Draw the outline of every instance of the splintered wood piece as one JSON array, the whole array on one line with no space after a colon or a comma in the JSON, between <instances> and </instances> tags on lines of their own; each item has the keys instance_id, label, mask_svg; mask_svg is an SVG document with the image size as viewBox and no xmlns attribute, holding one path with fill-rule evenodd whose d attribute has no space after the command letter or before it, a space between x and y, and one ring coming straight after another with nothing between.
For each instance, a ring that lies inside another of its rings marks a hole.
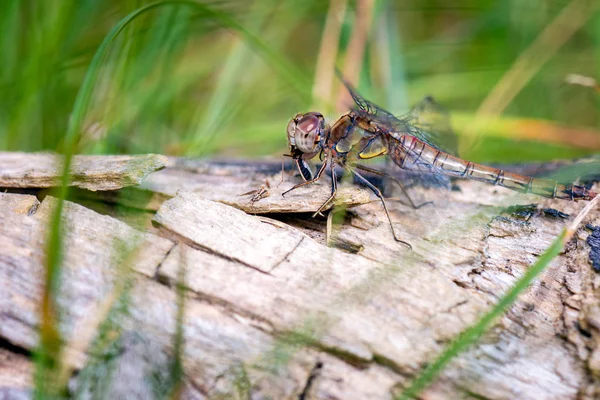
<instances>
[{"instance_id":1,"label":"splintered wood piece","mask_svg":"<svg viewBox=\"0 0 600 400\"><path fill-rule=\"evenodd\" d=\"M173 363L178 301L176 290L147 276L148 268L136 267L147 248L156 257L164 258L171 245L166 239L152 238L145 246L142 242L139 252L124 258L119 255L118 242L129 239L130 230L124 224L67 202L65 206L65 255L58 298L60 309L60 330L64 339L64 353L76 369L89 365L88 361L96 361L91 367L115 372L102 388L104 394L112 398L153 398L156 387L148 384L149 379L168 383ZM253 398L297 398L309 392L316 398L373 399L389 398L390 388L403 378L384 367L373 364L359 368L329 354L281 341L271 334L268 324L190 296L185 302L182 356L185 374L182 390L184 398L234 398L239 392L240 384L246 385ZM43 254L46 221L56 201L48 197L33 215L13 212L7 205L32 200L26 196L12 194L0 197L0 286L0 338L16 348L32 351L38 348L39 308L44 282ZM32 365L23 357L0 349L0 372L10 369L10 374L0 374L0 394L10 398L25 395L31 388ZM80 347L81 336L93 338L100 321L106 321L106 302L114 301L111 317L112 331L101 339L108 354L90 353L92 344ZM88 387L97 388L96 381L85 383L86 373L72 377L70 387L89 395ZM126 274L125 264L129 259L142 274ZM129 279L131 289L125 295L115 289ZM110 340L120 350L114 353ZM152 263L156 268L160 260L154 259ZM311 385L306 383L315 372ZM277 361L285 357L285 364Z\"/></svg>"},{"instance_id":2,"label":"splintered wood piece","mask_svg":"<svg viewBox=\"0 0 600 400\"><path fill-rule=\"evenodd\" d=\"M285 184L278 188L267 189L268 195L264 195L260 198L256 200L252 198L252 195L239 195L233 198L220 200L221 202L225 203L249 213L259 214L276 213L305 213L316 212L320 207L329 197L331 193L331 189L324 185L316 185L312 187L300 188L287 194L283 198L282 193L289 189L292 185ZM370 202L370 193L365 189L354 187L343 187L338 190L333 201L321 210L326 211L336 206L352 207Z\"/></svg>"},{"instance_id":3,"label":"splintered wood piece","mask_svg":"<svg viewBox=\"0 0 600 400\"><path fill-rule=\"evenodd\" d=\"M178 245L169 255L159 270L159 276L175 284L180 266L186 267L187 283L191 289L204 297L231 304L258 319L268 321L276 331L293 331L302 327L309 329L312 340L360 362L369 363L379 354L384 354L390 364L407 373L434 348L439 348L437 342L464 328L485 306L482 297L470 297L470 306L455 313L444 313L449 304L459 304L467 300L463 290L430 269L417 269L414 264L406 260L395 265L383 265L360 256L325 247L306 237L282 263L265 275L239 264L184 245ZM227 231L214 227L210 232L215 237L228 236ZM439 326L433 331L428 323L432 320L438 320ZM420 319L409 319L407 315L422 315ZM444 297L435 296L444 292ZM419 303L413 303L417 296Z\"/></svg>"},{"instance_id":4,"label":"splintered wood piece","mask_svg":"<svg viewBox=\"0 0 600 400\"><path fill-rule=\"evenodd\" d=\"M302 213L315 212L327 200L331 193L328 178L317 183L298 189L287 194L284 198L281 194L293 186L295 182L285 182L279 185L280 174L268 175L257 173L249 174L244 170L242 175L238 170L219 170L215 168L211 169L207 166L208 173L179 169L170 167L151 175L142 183L140 188L167 196L175 196L180 191L194 192L207 199L227 204L247 212L257 214L280 213ZM339 187L334 203L329 204L325 209L326 211L335 205L349 207L368 203L371 199L369 190L357 186ZM150 201L141 206L147 208L157 203ZM262 190L261 196L255 196ZM268 188L265 182L269 182Z\"/></svg>"},{"instance_id":5,"label":"splintered wood piece","mask_svg":"<svg viewBox=\"0 0 600 400\"><path fill-rule=\"evenodd\" d=\"M16 214L33 214L37 209L40 203L35 196L31 195L17 195L6 193L0 193L0 205L7 211L12 212Z\"/></svg>"},{"instance_id":6,"label":"splintered wood piece","mask_svg":"<svg viewBox=\"0 0 600 400\"><path fill-rule=\"evenodd\" d=\"M78 307L80 302L92 292L100 291L100 295L107 293L95 283L102 280L114 283L119 273L130 268L148 276L153 276L160 263L174 244L168 240L154 235L137 231L118 220L98 214L74 203L66 202L64 212L64 269L63 280L78 283L66 289L73 298L68 304L70 316L86 314L85 308ZM31 196L12 194L4 194L0 199L0 282L4 289L0 291L0 336L20 346L30 349L37 343L37 316L44 274L45 241L47 236L47 225L57 200L48 195L33 215L12 211L8 205L20 201L24 203L32 201ZM104 270L98 270L96 266L103 266Z\"/></svg>"},{"instance_id":7,"label":"splintered wood piece","mask_svg":"<svg viewBox=\"0 0 600 400\"><path fill-rule=\"evenodd\" d=\"M283 228L281 224L272 224L263 219L249 215L233 207L205 199L197 194L189 192L180 192L176 197L164 203L153 219L167 235L172 234L190 245L206 249L225 259L233 260L242 264L264 272L268 272L286 259L287 255L291 253L305 236L292 228Z\"/></svg>"},{"instance_id":8,"label":"splintered wood piece","mask_svg":"<svg viewBox=\"0 0 600 400\"><path fill-rule=\"evenodd\" d=\"M83 155L74 156L70 174L70 185L93 191L114 190L138 184L150 173L164 168L167 163L167 157L160 155L144 155L93 156ZM45 188L60 186L62 172L61 161L61 156L48 153L34 153L0 152L0 187L9 188Z\"/></svg>"}]
</instances>

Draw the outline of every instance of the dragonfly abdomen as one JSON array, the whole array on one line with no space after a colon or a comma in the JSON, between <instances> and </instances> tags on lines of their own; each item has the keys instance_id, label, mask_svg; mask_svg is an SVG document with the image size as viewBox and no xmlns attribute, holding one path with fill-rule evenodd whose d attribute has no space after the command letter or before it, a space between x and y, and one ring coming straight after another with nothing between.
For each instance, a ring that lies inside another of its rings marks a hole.
<instances>
[{"instance_id":1,"label":"dragonfly abdomen","mask_svg":"<svg viewBox=\"0 0 600 400\"><path fill-rule=\"evenodd\" d=\"M571 200L589 200L595 197L596 193L582 186L574 185L563 185L554 180L534 178L467 161L437 149L410 135L405 135L390 144L390 155L397 165L404 169L417 170L435 173L442 173L446 175L467 179L471 179L489 183L524 193L530 193L549 198L555 198Z\"/></svg>"},{"instance_id":2,"label":"dragonfly abdomen","mask_svg":"<svg viewBox=\"0 0 600 400\"><path fill-rule=\"evenodd\" d=\"M596 196L596 193L589 191L586 187L571 184L567 185L561 184L554 180L535 178L514 173L507 172L503 170L497 169L497 173L495 179L481 179L490 183L527 194L530 193L544 197L551 198L555 198L569 200L590 200ZM478 167L491 168L483 166L475 164Z\"/></svg>"}]
</instances>

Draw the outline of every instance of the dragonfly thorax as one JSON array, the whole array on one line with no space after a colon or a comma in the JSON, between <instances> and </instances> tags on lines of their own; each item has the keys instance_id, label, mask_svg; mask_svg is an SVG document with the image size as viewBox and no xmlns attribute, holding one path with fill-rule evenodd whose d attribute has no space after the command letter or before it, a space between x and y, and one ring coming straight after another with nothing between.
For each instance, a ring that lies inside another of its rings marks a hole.
<instances>
[{"instance_id":1,"label":"dragonfly thorax","mask_svg":"<svg viewBox=\"0 0 600 400\"><path fill-rule=\"evenodd\" d=\"M324 136L325 126L325 121L323 115L317 112L311 112L304 114L297 114L289 123L287 129L287 136L292 158L310 159L316 156L321 150L321 141Z\"/></svg>"}]
</instances>

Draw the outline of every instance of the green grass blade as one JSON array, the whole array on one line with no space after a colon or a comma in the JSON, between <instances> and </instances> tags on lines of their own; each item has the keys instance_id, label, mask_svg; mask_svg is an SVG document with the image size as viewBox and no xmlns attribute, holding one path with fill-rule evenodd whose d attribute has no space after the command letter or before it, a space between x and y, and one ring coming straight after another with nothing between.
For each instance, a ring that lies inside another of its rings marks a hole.
<instances>
[{"instance_id":1,"label":"green grass blade","mask_svg":"<svg viewBox=\"0 0 600 400\"><path fill-rule=\"evenodd\" d=\"M183 390L184 367L183 364L184 344L185 346L184 337L185 311L186 301L186 266L182 259L179 266L177 280L175 288L177 296L176 327L176 331L173 340L173 359L171 362L169 374L170 388L170 399L179 399Z\"/></svg>"},{"instance_id":2,"label":"green grass blade","mask_svg":"<svg viewBox=\"0 0 600 400\"><path fill-rule=\"evenodd\" d=\"M117 24L105 38L95 54L89 67L75 101L63 147L64 154L61 183L58 195L58 201L49 223L50 228L46 251L46 272L44 292L42 298L40 336L40 348L37 355L36 386L35 398L43 398L48 394L56 395L62 388L47 387L55 380L49 375L61 370L60 363L62 342L59 329L57 296L60 291L60 271L62 259L62 216L65 200L68 194L69 174L73 154L75 150L86 112L90 102L92 92L102 63L108 52L110 46L121 31L140 14L157 6L153 4L137 10L131 13Z\"/></svg>"}]
</instances>

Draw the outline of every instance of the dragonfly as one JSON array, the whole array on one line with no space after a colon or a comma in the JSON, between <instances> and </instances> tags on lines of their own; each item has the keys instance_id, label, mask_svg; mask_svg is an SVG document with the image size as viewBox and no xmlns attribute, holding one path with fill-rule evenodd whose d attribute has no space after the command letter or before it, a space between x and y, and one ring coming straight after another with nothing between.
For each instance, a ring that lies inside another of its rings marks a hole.
<instances>
[{"instance_id":1,"label":"dragonfly","mask_svg":"<svg viewBox=\"0 0 600 400\"><path fill-rule=\"evenodd\" d=\"M370 189L381 202L395 240L411 248L410 244L400 238L395 231L384 197L379 189L363 176L362 172L373 173L395 181L404 192L413 207L418 209L400 182L392 176L376 169L360 164L360 161L388 155L399 169L425 173L433 175L477 180L524 193L532 193L543 197L570 200L591 200L597 194L582 185L562 184L554 180L531 177L468 161L457 157L455 134L453 136L445 110L432 98L428 96L411 109L406 115L396 116L362 97L354 87L338 72L338 76L350 94L355 104L349 111L332 124L327 123L320 112L299 113L290 120L287 127L287 136L290 153L303 180L282 194L319 181L328 168L331 179L331 194L313 215L318 215L335 198L337 187L336 165L355 176L358 182ZM315 175L311 170L308 161L318 155L323 162Z\"/></svg>"}]
</instances>

